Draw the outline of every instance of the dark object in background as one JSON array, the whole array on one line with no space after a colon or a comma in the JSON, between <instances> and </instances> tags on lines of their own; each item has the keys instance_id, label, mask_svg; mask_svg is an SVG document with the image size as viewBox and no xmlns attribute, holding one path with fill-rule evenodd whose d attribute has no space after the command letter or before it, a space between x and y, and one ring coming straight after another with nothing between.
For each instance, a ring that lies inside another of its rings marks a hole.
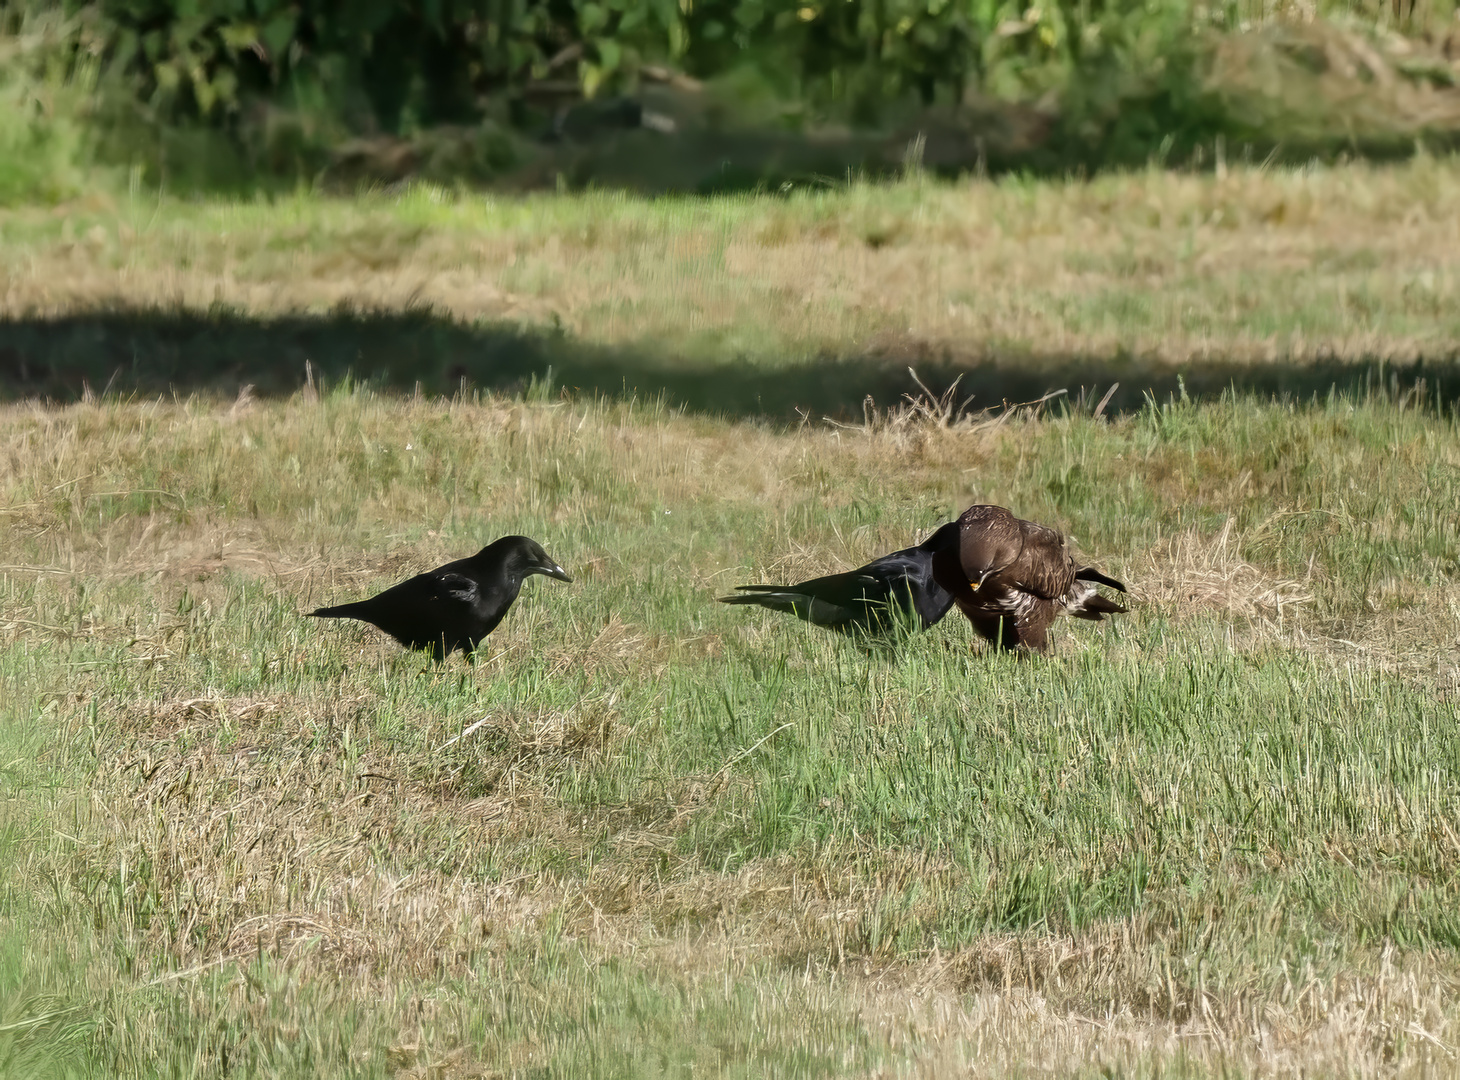
<instances>
[{"instance_id":1,"label":"dark object in background","mask_svg":"<svg viewBox=\"0 0 1460 1080\"><path fill-rule=\"evenodd\" d=\"M449 563L404 581L367 600L317 609L309 614L313 617L358 619L378 627L409 648L426 650L439 661L458 649L469 657L480 642L499 624L518 596L524 579L532 574L541 574L571 583L571 575L551 559L537 542L525 536L506 536L497 540L473 556Z\"/></svg>"},{"instance_id":2,"label":"dark object in background","mask_svg":"<svg viewBox=\"0 0 1460 1080\"><path fill-rule=\"evenodd\" d=\"M565 139L578 142L587 141L603 131L638 129L642 124L644 110L639 101L626 97L584 101L559 109L555 115L550 140Z\"/></svg>"},{"instance_id":3,"label":"dark object in background","mask_svg":"<svg viewBox=\"0 0 1460 1080\"><path fill-rule=\"evenodd\" d=\"M1125 592L1125 585L1088 566L1077 568L1060 532L1017 517L1004 507L976 504L967 509L948 533L940 532L943 542L933 559L934 579L951 594L978 634L1000 648L1045 652L1048 647L1048 627L1062 613L1093 621L1129 610L1097 592L1094 582Z\"/></svg>"},{"instance_id":4,"label":"dark object in background","mask_svg":"<svg viewBox=\"0 0 1460 1080\"><path fill-rule=\"evenodd\" d=\"M956 523L947 523L921 544L891 553L849 572L816 578L792 586L738 585L739 594L717 598L727 604L755 604L772 610L790 613L810 623L846 634L886 634L903 619L915 619L924 631L937 623L953 605L953 596L934 581L932 567L934 550L956 541Z\"/></svg>"}]
</instances>

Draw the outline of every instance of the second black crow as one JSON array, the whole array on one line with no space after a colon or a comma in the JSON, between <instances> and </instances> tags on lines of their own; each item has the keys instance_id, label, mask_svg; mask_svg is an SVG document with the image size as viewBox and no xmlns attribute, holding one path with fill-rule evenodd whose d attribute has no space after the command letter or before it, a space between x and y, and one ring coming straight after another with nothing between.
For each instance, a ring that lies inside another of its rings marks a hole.
<instances>
[{"instance_id":1,"label":"second black crow","mask_svg":"<svg viewBox=\"0 0 1460 1080\"><path fill-rule=\"evenodd\" d=\"M358 619L378 627L408 648L426 650L439 660L458 649L469 657L483 638L495 629L519 595L524 578L538 573L570 583L571 575L548 556L537 542L525 536L504 536L481 550L476 555L449 563L406 580L367 600L317 609L309 614L314 617Z\"/></svg>"},{"instance_id":2,"label":"second black crow","mask_svg":"<svg viewBox=\"0 0 1460 1080\"><path fill-rule=\"evenodd\" d=\"M954 597L933 579L932 564L935 551L956 539L956 523L948 523L919 545L893 552L849 572L816 578L793 585L738 585L738 595L719 597L720 602L731 604L752 604L792 614L810 623L847 634L884 634L905 620L925 630L937 623L954 603Z\"/></svg>"}]
</instances>

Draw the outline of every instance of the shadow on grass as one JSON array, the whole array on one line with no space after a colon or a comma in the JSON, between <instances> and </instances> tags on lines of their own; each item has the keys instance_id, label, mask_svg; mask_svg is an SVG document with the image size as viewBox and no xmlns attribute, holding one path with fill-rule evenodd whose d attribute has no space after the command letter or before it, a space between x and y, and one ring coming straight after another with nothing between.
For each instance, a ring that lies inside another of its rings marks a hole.
<instances>
[{"instance_id":1,"label":"shadow on grass","mask_svg":"<svg viewBox=\"0 0 1460 1080\"><path fill-rule=\"evenodd\" d=\"M0 401L35 400L66 402L92 393L118 395L208 394L232 397L247 383L260 396L285 396L303 388L307 362L324 385L352 378L388 391L447 396L468 388L517 395L533 385L591 396L658 398L693 412L780 421L809 417L862 418L865 397L884 407L919 389L907 369L914 366L925 385L939 391L961 376L959 395L978 408L1031 400L1062 388L1091 405L1114 382L1120 385L1106 407L1115 412L1139 408L1148 393L1163 401L1183 387L1193 397L1213 397L1230 388L1260 396L1302 400L1330 392L1403 394L1422 384L1425 404L1447 406L1460 401L1460 353L1399 365L1375 362L1213 362L1178 365L1132 356L1046 355L989 347L961 354L910 342L868 353L717 361L684 355L662 345L606 346L587 344L562 333L505 323L465 323L424 310L253 318L229 311L200 312L118 310L55 317L0 319Z\"/></svg>"}]
</instances>

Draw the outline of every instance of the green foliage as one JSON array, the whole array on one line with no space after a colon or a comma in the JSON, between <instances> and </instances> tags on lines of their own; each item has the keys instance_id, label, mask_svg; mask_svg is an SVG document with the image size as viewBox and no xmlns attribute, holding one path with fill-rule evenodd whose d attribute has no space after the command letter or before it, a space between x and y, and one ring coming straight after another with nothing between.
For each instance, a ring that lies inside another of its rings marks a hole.
<instances>
[{"instance_id":1,"label":"green foliage","mask_svg":"<svg viewBox=\"0 0 1460 1080\"><path fill-rule=\"evenodd\" d=\"M628 93L675 70L715 84L704 117L722 128L868 128L921 130L950 122L964 150L935 164L946 170L973 168L972 144L989 168L1055 172L1158 160L1190 161L1218 142L1288 145L1301 160L1342 147L1383 143L1375 152L1405 152L1427 131L1401 108L1368 104L1369 120L1330 108L1326 93L1266 87L1225 94L1211 76L1218 41L1237 41L1249 28L1240 5L1200 6L1188 0L681 0L198 0L0 0L0 41L43 23L47 34L27 73L94 89L102 158L147 165L152 179L183 186L236 187L263 175L312 182L339 163L341 147L353 137L384 135L416 140L444 128L490 128L480 145L412 144L404 171L366 156L331 181L394 181L403 175L472 182L493 178L521 161L503 132L561 133L565 102ZM55 147L32 147L23 131L27 106L5 109L0 144L50 177L47 154L71 154L63 134ZM791 169L815 175L881 169L863 150ZM1377 25L1350 0L1326 0L1322 12ZM1323 54L1313 41L1267 42L1266 53ZM1264 108L1263 98L1318 101L1300 108ZM1303 75L1279 59L1284 86ZM1441 0L1432 15L1443 20L1453 9L1452 0ZM761 169L737 182L774 181ZM7 187L32 190L34 183L11 177ZM1442 57L1433 71L1454 79ZM556 163L545 174L579 172ZM1254 65L1230 61L1228 75ZM1284 18L1264 10L1258 22Z\"/></svg>"},{"instance_id":2,"label":"green foliage","mask_svg":"<svg viewBox=\"0 0 1460 1080\"><path fill-rule=\"evenodd\" d=\"M578 76L589 93L621 69L633 69L645 58L673 58L683 54L688 37L678 8L672 1L641 5L470 0L398 3L387 0L359 0L345 5L313 0L101 0L92 4L34 2L0 5L0 11L64 11L102 28L100 48L73 50L100 52L109 68L127 76L140 99L164 115L194 117L225 124L253 100L287 103L320 95L387 131L476 118L484 95L515 87L576 58Z\"/></svg>"},{"instance_id":3,"label":"green foliage","mask_svg":"<svg viewBox=\"0 0 1460 1080\"><path fill-rule=\"evenodd\" d=\"M87 94L95 82L96 66L88 61L84 51L62 63L52 44L63 40L73 52L79 39L76 23L53 16L24 20L24 34L0 35L0 205L57 202L75 195L86 187L85 163L88 156L86 114ZM0 2L0 17L6 10ZM7 29L0 18L0 30Z\"/></svg>"},{"instance_id":4,"label":"green foliage","mask_svg":"<svg viewBox=\"0 0 1460 1080\"><path fill-rule=\"evenodd\" d=\"M1182 63L1168 63L1171 43L1190 33L1191 13L1185 0L1154 7L1141 0L1064 0L1025 7L1020 0L897 0L860 4L811 0L439 0L359 0L344 6L319 0L99 0L95 3L13 0L0 9L77 14L73 56L99 56L129 79L138 98L167 116L190 116L225 125L254 99L286 104L321 96L335 108L386 131L478 118L491 95L522 90L530 81L574 76L588 96L632 86L648 63L671 63L701 77L715 76L750 61L773 73L787 95L864 120L891 101L958 104L972 91L1017 98L1064 87L1078 73L1097 74L1120 95L1156 70L1182 74Z\"/></svg>"}]
</instances>

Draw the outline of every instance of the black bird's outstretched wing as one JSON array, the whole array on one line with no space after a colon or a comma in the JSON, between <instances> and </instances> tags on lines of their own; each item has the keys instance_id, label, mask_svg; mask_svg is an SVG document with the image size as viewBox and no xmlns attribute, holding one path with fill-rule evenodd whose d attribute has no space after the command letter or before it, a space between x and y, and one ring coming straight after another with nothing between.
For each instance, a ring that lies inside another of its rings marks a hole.
<instances>
[{"instance_id":1,"label":"black bird's outstretched wing","mask_svg":"<svg viewBox=\"0 0 1460 1080\"><path fill-rule=\"evenodd\" d=\"M792 614L810 623L839 631L879 629L890 613L886 610L894 591L891 582L871 575L853 572L814 579L792 586L752 585L736 586L740 595L719 598L726 603L755 604L769 609Z\"/></svg>"},{"instance_id":2,"label":"black bird's outstretched wing","mask_svg":"<svg viewBox=\"0 0 1460 1080\"><path fill-rule=\"evenodd\" d=\"M891 553L850 572L820 577L789 586L745 585L736 587L738 594L719 598L721 602L733 604L755 604L769 609L793 614L807 622L844 633L885 633L902 618L914 617L923 630L935 624L953 605L953 597L932 580L931 553L919 546Z\"/></svg>"}]
</instances>

